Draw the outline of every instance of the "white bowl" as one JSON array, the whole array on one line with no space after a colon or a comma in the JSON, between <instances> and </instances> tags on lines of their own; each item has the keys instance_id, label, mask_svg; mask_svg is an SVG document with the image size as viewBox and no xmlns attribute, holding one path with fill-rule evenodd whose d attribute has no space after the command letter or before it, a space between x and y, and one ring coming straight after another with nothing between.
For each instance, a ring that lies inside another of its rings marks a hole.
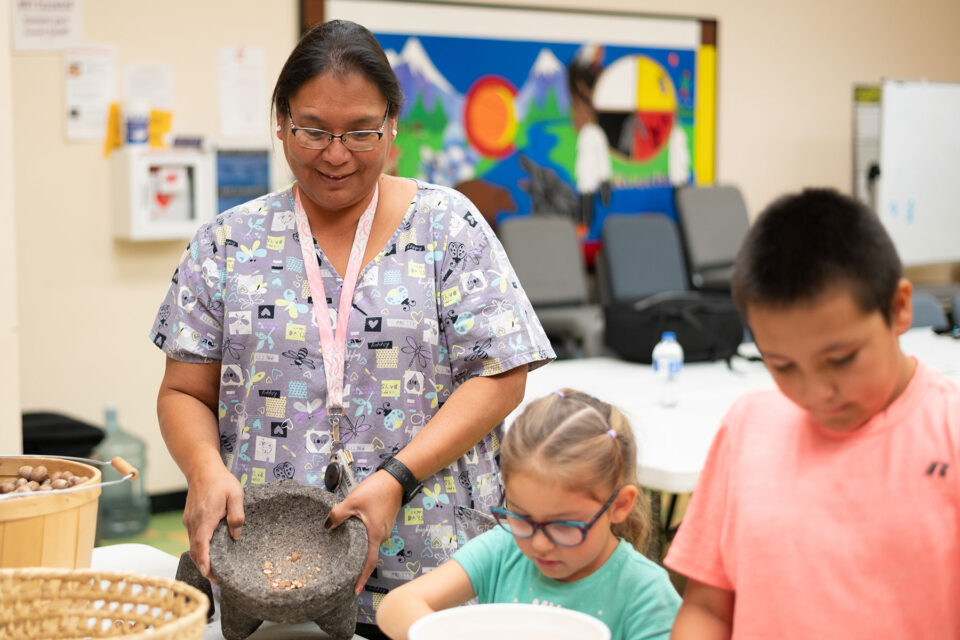
<instances>
[{"instance_id":1,"label":"white bowl","mask_svg":"<svg viewBox=\"0 0 960 640\"><path fill-rule=\"evenodd\" d=\"M552 606L525 604L483 604L457 607L436 612L418 620L409 628L408 640L448 640L452 637L463 640L610 640L610 630L603 622L584 613Z\"/></svg>"}]
</instances>

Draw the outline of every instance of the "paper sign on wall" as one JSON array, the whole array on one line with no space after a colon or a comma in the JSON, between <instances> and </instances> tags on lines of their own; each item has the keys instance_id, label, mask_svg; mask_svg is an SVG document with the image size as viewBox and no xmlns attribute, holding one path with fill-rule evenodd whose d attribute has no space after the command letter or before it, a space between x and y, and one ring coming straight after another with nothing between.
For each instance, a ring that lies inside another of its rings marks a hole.
<instances>
[{"instance_id":1,"label":"paper sign on wall","mask_svg":"<svg viewBox=\"0 0 960 640\"><path fill-rule=\"evenodd\" d=\"M123 97L125 105L128 109L135 104L140 104L145 110L154 109L169 111L174 111L175 94L174 89L174 68L172 64L156 63L126 63L124 67L124 78Z\"/></svg>"},{"instance_id":2,"label":"paper sign on wall","mask_svg":"<svg viewBox=\"0 0 960 640\"><path fill-rule=\"evenodd\" d=\"M267 130L268 124L262 98L266 98L265 81L266 57L265 48L256 46L225 46L220 48L218 59L218 73L220 132L222 136L245 137L262 137Z\"/></svg>"},{"instance_id":3,"label":"paper sign on wall","mask_svg":"<svg viewBox=\"0 0 960 640\"><path fill-rule=\"evenodd\" d=\"M82 47L67 49L65 60L66 139L77 141L101 141L105 135L109 105L115 99L116 87L116 47L107 45L89 45Z\"/></svg>"},{"instance_id":4,"label":"paper sign on wall","mask_svg":"<svg viewBox=\"0 0 960 640\"><path fill-rule=\"evenodd\" d=\"M14 51L57 51L82 43L82 0L12 0L12 24Z\"/></svg>"}]
</instances>

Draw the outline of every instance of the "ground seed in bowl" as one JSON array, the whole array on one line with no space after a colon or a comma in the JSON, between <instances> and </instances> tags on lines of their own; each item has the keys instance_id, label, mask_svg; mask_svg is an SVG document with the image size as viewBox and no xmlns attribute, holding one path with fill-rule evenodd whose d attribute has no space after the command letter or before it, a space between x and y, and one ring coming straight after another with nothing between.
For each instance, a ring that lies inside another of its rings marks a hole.
<instances>
[{"instance_id":1,"label":"ground seed in bowl","mask_svg":"<svg viewBox=\"0 0 960 640\"><path fill-rule=\"evenodd\" d=\"M314 576L314 572L319 573L320 569L318 564L321 556L317 554L312 567L310 563L312 557L309 553L305 556L299 552L295 551L275 563L270 561L263 561L262 572L267 578L271 589L288 591L302 588L310 584L317 583L319 579Z\"/></svg>"}]
</instances>

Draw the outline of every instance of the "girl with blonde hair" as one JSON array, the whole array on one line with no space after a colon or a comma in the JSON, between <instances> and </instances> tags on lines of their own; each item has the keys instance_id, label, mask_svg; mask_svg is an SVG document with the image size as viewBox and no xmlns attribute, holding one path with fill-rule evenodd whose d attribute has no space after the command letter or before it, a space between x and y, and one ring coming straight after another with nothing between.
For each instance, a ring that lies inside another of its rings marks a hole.
<instances>
[{"instance_id":1,"label":"girl with blonde hair","mask_svg":"<svg viewBox=\"0 0 960 640\"><path fill-rule=\"evenodd\" d=\"M648 501L638 486L636 475L637 446L629 423L618 409L586 393L565 388L531 403L516 420L503 439L501 465L505 489L505 506L491 509L498 526L469 542L437 569L389 593L378 608L377 623L391 638L404 639L411 624L428 613L462 604L476 597L480 603L530 603L574 609L598 618L611 629L612 640L667 639L680 602L663 568L642 555L651 528Z\"/></svg>"}]
</instances>

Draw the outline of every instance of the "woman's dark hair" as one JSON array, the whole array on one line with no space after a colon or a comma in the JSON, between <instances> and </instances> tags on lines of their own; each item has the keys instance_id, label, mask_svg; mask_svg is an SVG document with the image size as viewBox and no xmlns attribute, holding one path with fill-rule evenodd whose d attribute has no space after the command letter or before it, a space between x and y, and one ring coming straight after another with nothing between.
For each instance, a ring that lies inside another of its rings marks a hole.
<instances>
[{"instance_id":1,"label":"woman's dark hair","mask_svg":"<svg viewBox=\"0 0 960 640\"><path fill-rule=\"evenodd\" d=\"M806 189L801 193L784 196L772 203L758 217L745 238L735 262L732 278L733 297L745 319L748 305L773 306L789 306L798 302L812 301L833 287L847 286L863 312L880 311L888 324L892 321L892 301L898 283L902 276L902 266L894 245L878 217L862 203L830 189Z\"/></svg>"},{"instance_id":2,"label":"woman's dark hair","mask_svg":"<svg viewBox=\"0 0 960 640\"><path fill-rule=\"evenodd\" d=\"M286 61L278 77L272 96L272 106L280 116L290 116L289 99L307 82L321 74L332 73L342 76L352 73L359 73L376 85L389 104L389 116L396 117L403 103L403 95L397 78L380 44L369 30L356 23L343 20L334 20L314 25L304 34Z\"/></svg>"}]
</instances>

